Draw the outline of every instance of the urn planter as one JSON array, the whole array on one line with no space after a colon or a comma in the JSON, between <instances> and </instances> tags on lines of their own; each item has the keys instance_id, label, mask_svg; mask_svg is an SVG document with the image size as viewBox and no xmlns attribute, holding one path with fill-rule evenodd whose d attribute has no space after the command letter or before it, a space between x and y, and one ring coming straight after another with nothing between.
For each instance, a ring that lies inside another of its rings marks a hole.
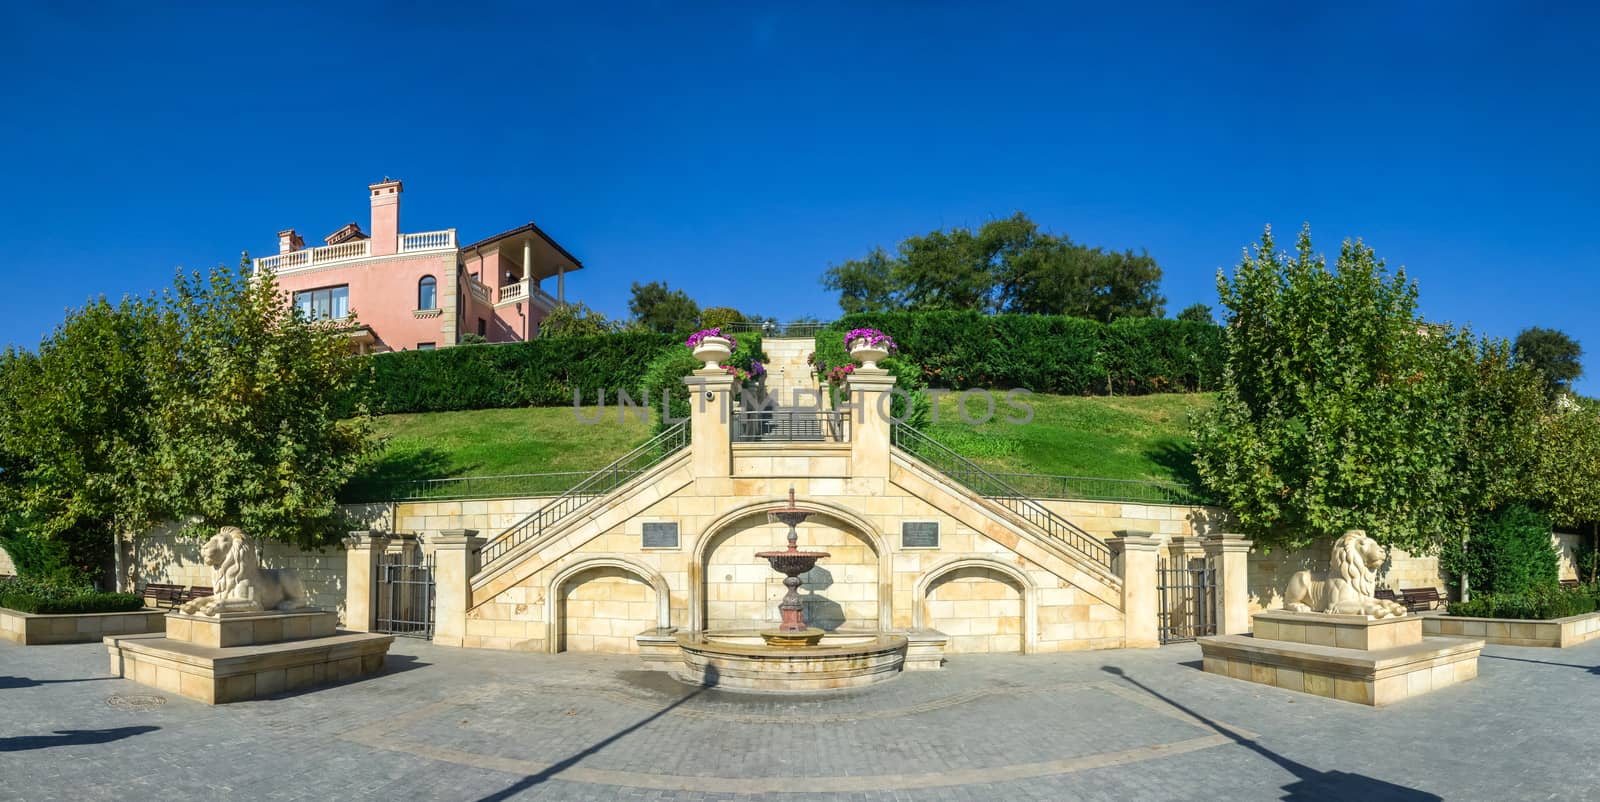
<instances>
[{"instance_id":1,"label":"urn planter","mask_svg":"<svg viewBox=\"0 0 1600 802\"><path fill-rule=\"evenodd\" d=\"M732 344L727 338L714 336L706 336L695 346L692 352L695 358L704 361L706 369L718 369L721 361L726 359L732 354Z\"/></svg>"},{"instance_id":2,"label":"urn planter","mask_svg":"<svg viewBox=\"0 0 1600 802\"><path fill-rule=\"evenodd\" d=\"M852 342L849 351L852 358L861 363L861 367L865 369L877 369L877 362L888 357L888 350L880 345L871 345L863 338Z\"/></svg>"}]
</instances>

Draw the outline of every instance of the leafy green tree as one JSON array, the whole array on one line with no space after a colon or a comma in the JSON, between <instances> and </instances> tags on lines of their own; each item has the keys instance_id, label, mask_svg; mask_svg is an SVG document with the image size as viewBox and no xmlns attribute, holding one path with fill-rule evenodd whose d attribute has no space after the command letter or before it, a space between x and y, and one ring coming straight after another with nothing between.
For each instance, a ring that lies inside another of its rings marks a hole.
<instances>
[{"instance_id":1,"label":"leafy green tree","mask_svg":"<svg viewBox=\"0 0 1600 802\"><path fill-rule=\"evenodd\" d=\"M1559 330L1531 327L1519 333L1515 340L1514 351L1517 362L1533 367L1544 379L1547 387L1552 394L1569 389L1572 382L1582 375L1581 357L1583 352L1578 342Z\"/></svg>"},{"instance_id":2,"label":"leafy green tree","mask_svg":"<svg viewBox=\"0 0 1600 802\"><path fill-rule=\"evenodd\" d=\"M1557 526L1573 527L1600 522L1600 412L1595 403L1585 401L1569 407L1558 408L1541 419L1537 437L1540 444L1539 457L1532 475L1533 496L1539 499L1549 511L1553 521Z\"/></svg>"},{"instance_id":3,"label":"leafy green tree","mask_svg":"<svg viewBox=\"0 0 1600 802\"><path fill-rule=\"evenodd\" d=\"M1165 301L1158 290L1162 270L1148 254L1120 253L1074 244L1070 239L1044 233L1023 213L989 222L976 231L960 227L909 238L901 242L894 257L878 247L864 258L829 267L823 277L824 287L840 292L840 306L847 313L896 311L901 309L1003 311L1022 313L1075 315L1107 322L1122 317L1160 316Z\"/></svg>"},{"instance_id":4,"label":"leafy green tree","mask_svg":"<svg viewBox=\"0 0 1600 802\"><path fill-rule=\"evenodd\" d=\"M592 310L583 302L560 304L539 323L538 337L547 338L578 337L612 333L616 328L602 313Z\"/></svg>"},{"instance_id":5,"label":"leafy green tree","mask_svg":"<svg viewBox=\"0 0 1600 802\"><path fill-rule=\"evenodd\" d=\"M1219 293L1228 312L1224 382L1215 407L1196 422L1196 464L1201 477L1250 534L1268 545L1299 546L1348 528L1365 528L1381 542L1414 551L1460 540L1463 529L1453 477L1459 446L1452 350L1458 347L1455 333L1427 328L1416 315L1417 291L1402 270L1391 276L1372 250L1360 242L1344 242L1333 271L1315 252L1306 226L1292 255L1277 252L1269 227L1254 252L1247 252L1231 278L1219 271Z\"/></svg>"},{"instance_id":6,"label":"leafy green tree","mask_svg":"<svg viewBox=\"0 0 1600 802\"><path fill-rule=\"evenodd\" d=\"M7 412L0 416L0 507L7 508L13 548L42 556L31 568L38 572L67 571L66 578L80 581L99 576L113 559L115 539L122 534L139 531L153 524L162 510L150 486L147 469L150 435L148 416L152 401L145 352L160 323L153 303L146 299L125 299L115 306L102 298L69 313L63 323L42 342L37 354L11 349L0 355L0 400Z\"/></svg>"},{"instance_id":7,"label":"leafy green tree","mask_svg":"<svg viewBox=\"0 0 1600 802\"><path fill-rule=\"evenodd\" d=\"M683 290L672 290L663 282L652 282L645 284L634 282L631 286L629 309L635 320L646 329L660 333L680 333L693 331L699 323L701 315L698 305Z\"/></svg>"},{"instance_id":8,"label":"leafy green tree","mask_svg":"<svg viewBox=\"0 0 1600 802\"><path fill-rule=\"evenodd\" d=\"M862 259L847 261L841 264L830 266L824 273L822 284L827 289L839 292L841 309L847 313L892 311L902 309L904 305L898 296L895 272L896 260L879 246Z\"/></svg>"},{"instance_id":9,"label":"leafy green tree","mask_svg":"<svg viewBox=\"0 0 1600 802\"><path fill-rule=\"evenodd\" d=\"M162 325L149 347L147 365L153 409L149 419L152 445L151 472L163 505L197 534L214 532L219 525L238 525L251 535L313 548L336 542L348 524L337 508L335 495L377 451L363 410L348 408L362 363L352 357L340 323L306 320L287 303L269 273L252 277L247 266L234 270L218 266L208 276L179 274L162 308Z\"/></svg>"},{"instance_id":10,"label":"leafy green tree","mask_svg":"<svg viewBox=\"0 0 1600 802\"><path fill-rule=\"evenodd\" d=\"M1209 323L1214 322L1213 311L1209 305L1202 303L1195 303L1183 309L1177 316L1178 320L1197 322L1205 322Z\"/></svg>"},{"instance_id":11,"label":"leafy green tree","mask_svg":"<svg viewBox=\"0 0 1600 802\"><path fill-rule=\"evenodd\" d=\"M700 327L705 328L719 327L733 323L745 322L745 316L737 310L730 307L709 307L702 310L701 316Z\"/></svg>"},{"instance_id":12,"label":"leafy green tree","mask_svg":"<svg viewBox=\"0 0 1600 802\"><path fill-rule=\"evenodd\" d=\"M1521 504L1512 504L1481 519L1463 549L1444 551L1444 563L1453 574L1471 576L1473 593L1518 594L1531 592L1537 588L1556 585L1558 580L1559 558L1553 546L1549 516Z\"/></svg>"}]
</instances>

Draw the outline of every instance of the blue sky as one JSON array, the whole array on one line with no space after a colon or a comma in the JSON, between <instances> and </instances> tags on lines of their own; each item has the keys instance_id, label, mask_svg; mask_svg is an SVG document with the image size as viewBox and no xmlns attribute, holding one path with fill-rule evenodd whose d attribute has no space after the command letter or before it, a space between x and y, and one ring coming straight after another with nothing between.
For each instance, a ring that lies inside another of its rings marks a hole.
<instances>
[{"instance_id":1,"label":"blue sky","mask_svg":"<svg viewBox=\"0 0 1600 802\"><path fill-rule=\"evenodd\" d=\"M1215 304L1214 276L1271 222L1285 239L1306 220L1324 252L1357 235L1420 281L1425 314L1507 337L1534 323L1567 330L1594 354L1580 391L1600 395L1600 155L1600 16L1575 4L1231 4L1226 15L1174 6L935 4L592 4L467 6L400 3L261 10L112 6L10 7L0 37L0 249L9 291L0 295L0 342L33 347L71 305L165 286L175 266L200 267L275 251L275 231L294 226L313 242L349 220L367 223L365 185L386 175L404 179L403 230L457 227L468 241L533 219L585 262L568 293L613 316L625 315L629 282L661 279L701 302L785 317L837 315L836 301L817 284L823 268L906 236L1025 211L1047 228L1088 244L1148 249L1163 267L1170 314L1195 301Z\"/></svg>"}]
</instances>

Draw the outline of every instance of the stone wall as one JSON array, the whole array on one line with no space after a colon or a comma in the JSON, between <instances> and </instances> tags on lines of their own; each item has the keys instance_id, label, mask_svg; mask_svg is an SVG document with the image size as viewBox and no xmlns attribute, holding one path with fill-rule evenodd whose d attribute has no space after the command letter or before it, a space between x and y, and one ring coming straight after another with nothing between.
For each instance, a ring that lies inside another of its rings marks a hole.
<instances>
[{"instance_id":1,"label":"stone wall","mask_svg":"<svg viewBox=\"0 0 1600 802\"><path fill-rule=\"evenodd\" d=\"M4 548L0 548L0 576L15 576L17 571L11 558Z\"/></svg>"},{"instance_id":2,"label":"stone wall","mask_svg":"<svg viewBox=\"0 0 1600 802\"><path fill-rule=\"evenodd\" d=\"M1226 512L1217 507L1045 499L1039 502L1051 511L1103 540L1122 530L1146 531L1161 539L1177 536L1203 537L1210 534L1227 531L1228 518Z\"/></svg>"},{"instance_id":3,"label":"stone wall","mask_svg":"<svg viewBox=\"0 0 1600 802\"><path fill-rule=\"evenodd\" d=\"M930 585L925 603L924 624L949 636L947 652L954 653L1022 652L1024 617L1023 591L1012 577L988 568L974 566L950 572Z\"/></svg>"},{"instance_id":4,"label":"stone wall","mask_svg":"<svg viewBox=\"0 0 1600 802\"><path fill-rule=\"evenodd\" d=\"M637 646L633 636L655 625L657 599L654 589L635 575L616 567L599 566L573 577L563 586L560 602L564 609L558 620L564 623L560 634L563 650L620 653L637 653Z\"/></svg>"}]
</instances>

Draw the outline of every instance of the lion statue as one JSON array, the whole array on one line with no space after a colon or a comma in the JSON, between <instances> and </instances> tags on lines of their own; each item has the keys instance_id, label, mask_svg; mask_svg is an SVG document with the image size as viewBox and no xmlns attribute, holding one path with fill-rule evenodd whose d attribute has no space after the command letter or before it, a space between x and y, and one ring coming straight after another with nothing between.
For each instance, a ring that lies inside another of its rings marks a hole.
<instances>
[{"instance_id":1,"label":"lion statue","mask_svg":"<svg viewBox=\"0 0 1600 802\"><path fill-rule=\"evenodd\" d=\"M1330 570L1327 578L1314 578L1310 571L1299 571L1290 578L1285 592L1284 609L1296 612L1316 612L1351 615L1363 615L1378 619L1404 616L1408 613L1401 604L1374 598L1376 583L1376 570L1385 559L1385 549L1362 530L1346 531L1334 544L1330 562Z\"/></svg>"},{"instance_id":2,"label":"lion statue","mask_svg":"<svg viewBox=\"0 0 1600 802\"><path fill-rule=\"evenodd\" d=\"M189 601L179 609L183 613L214 617L226 612L240 612L301 609L308 606L304 586L296 574L287 570L262 569L256 550L238 527L224 526L201 547L201 555L204 563L212 568L214 595Z\"/></svg>"}]
</instances>

